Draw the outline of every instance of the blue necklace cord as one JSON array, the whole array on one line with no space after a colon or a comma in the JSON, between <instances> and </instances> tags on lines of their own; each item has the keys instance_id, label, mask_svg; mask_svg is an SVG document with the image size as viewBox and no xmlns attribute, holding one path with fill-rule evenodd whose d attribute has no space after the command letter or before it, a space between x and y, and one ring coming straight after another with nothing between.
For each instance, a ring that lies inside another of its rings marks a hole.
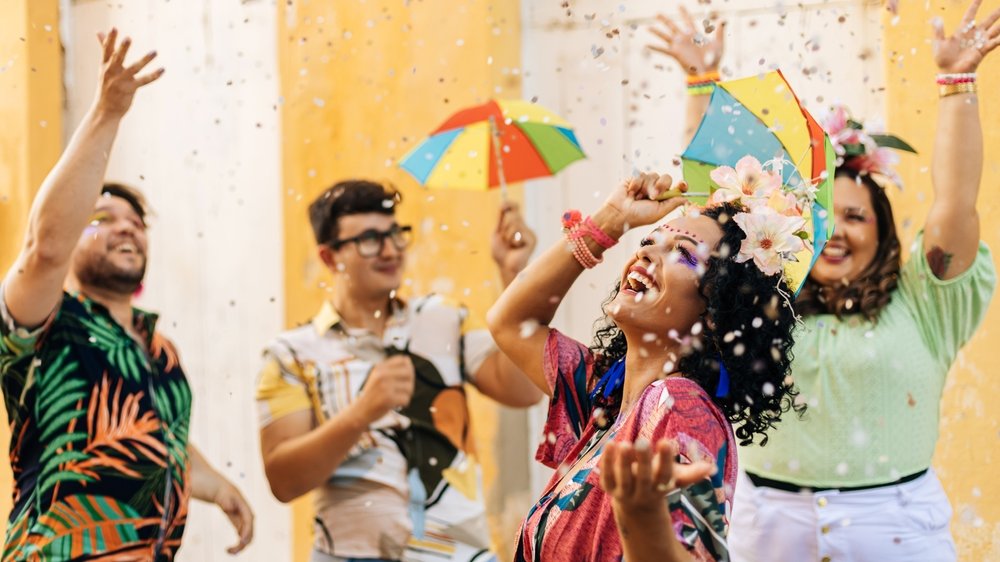
<instances>
[{"instance_id":1,"label":"blue necklace cord","mask_svg":"<svg viewBox=\"0 0 1000 562\"><path fill-rule=\"evenodd\" d=\"M592 401L597 398L598 394L602 394L604 398L608 398L616 391L621 388L623 383L625 370L625 359L623 356L611 366L605 373L591 392L590 397Z\"/></svg>"},{"instance_id":2,"label":"blue necklace cord","mask_svg":"<svg viewBox=\"0 0 1000 562\"><path fill-rule=\"evenodd\" d=\"M608 398L615 392L621 388L623 383L625 370L625 358L623 357L615 362L605 373L600 379L590 394L591 401L595 399L600 395L604 398ZM715 393L715 397L720 398L725 398L729 396L730 388L730 375L720 356L718 360L719 366L719 379Z\"/></svg>"},{"instance_id":3,"label":"blue necklace cord","mask_svg":"<svg viewBox=\"0 0 1000 562\"><path fill-rule=\"evenodd\" d=\"M730 376L724 364L720 355L718 360L719 366L719 378L717 388L715 393L715 397L720 398L724 398L728 397L730 388Z\"/></svg>"}]
</instances>

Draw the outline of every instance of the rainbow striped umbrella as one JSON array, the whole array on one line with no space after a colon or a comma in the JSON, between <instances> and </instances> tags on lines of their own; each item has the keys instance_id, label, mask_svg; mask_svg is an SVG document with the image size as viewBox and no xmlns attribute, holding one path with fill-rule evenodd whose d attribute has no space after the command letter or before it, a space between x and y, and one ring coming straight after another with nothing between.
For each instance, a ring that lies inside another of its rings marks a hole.
<instances>
[{"instance_id":1,"label":"rainbow striped umbrella","mask_svg":"<svg viewBox=\"0 0 1000 562\"><path fill-rule=\"evenodd\" d=\"M427 187L447 189L485 190L499 186L505 191L506 183L554 175L571 163L585 156L569 123L554 113L536 104L521 100L493 100L484 104L464 109L451 116L400 161L399 166Z\"/></svg>"},{"instance_id":2,"label":"rainbow striped umbrella","mask_svg":"<svg viewBox=\"0 0 1000 562\"><path fill-rule=\"evenodd\" d=\"M774 161L780 168L785 185L794 188L809 185L816 189L815 201L804 216L811 231L812 252L805 250L796 256L798 261L789 263L784 270L791 287L797 294L833 231L833 186L835 166L835 153L829 138L815 119L801 104L780 71L773 71L766 74L718 83L696 134L682 156L684 178L691 188L693 199L700 202L719 187L710 177L710 172L718 166L734 166L743 156L751 155L761 162Z\"/></svg>"}]
</instances>

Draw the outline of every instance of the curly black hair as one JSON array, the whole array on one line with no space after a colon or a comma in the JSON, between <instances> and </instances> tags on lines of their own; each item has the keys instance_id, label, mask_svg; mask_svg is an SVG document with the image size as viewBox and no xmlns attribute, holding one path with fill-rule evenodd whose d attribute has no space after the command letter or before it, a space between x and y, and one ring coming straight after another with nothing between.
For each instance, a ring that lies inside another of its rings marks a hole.
<instances>
[{"instance_id":1,"label":"curly black hair","mask_svg":"<svg viewBox=\"0 0 1000 562\"><path fill-rule=\"evenodd\" d=\"M793 339L796 318L789 302L791 291L784 279L777 275L767 276L751 262L738 263L731 257L739 251L745 234L732 218L741 208L730 203L703 210L702 215L715 219L723 230L723 236L717 249L709 259L699 288L706 307L700 318L702 331L689 352L678 360L677 370L703 388L732 423L742 446L752 443L758 434L762 445L767 443L767 432L779 422L782 414L792 410L801 415L805 409L805 403L796 403L797 392L790 377ZM627 348L625 335L606 315L595 323L596 333L590 349L595 355L594 384L616 361L625 356ZM596 406L603 408L607 419L614 419L620 411L622 392L621 387L606 398L599 391ZM730 375L729 393L724 397L715 396L720 374L720 360ZM617 282L607 303L617 295L619 288Z\"/></svg>"}]
</instances>

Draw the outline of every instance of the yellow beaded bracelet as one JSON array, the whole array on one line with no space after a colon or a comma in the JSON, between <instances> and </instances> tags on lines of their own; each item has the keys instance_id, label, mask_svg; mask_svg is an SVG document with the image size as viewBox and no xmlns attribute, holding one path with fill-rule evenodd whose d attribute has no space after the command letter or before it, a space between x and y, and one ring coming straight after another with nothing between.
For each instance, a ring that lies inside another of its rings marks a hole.
<instances>
[{"instance_id":1,"label":"yellow beaded bracelet","mask_svg":"<svg viewBox=\"0 0 1000 562\"><path fill-rule=\"evenodd\" d=\"M715 83L711 82L707 83L688 86L687 90L687 94L692 96L703 95L711 94L715 88Z\"/></svg>"}]
</instances>

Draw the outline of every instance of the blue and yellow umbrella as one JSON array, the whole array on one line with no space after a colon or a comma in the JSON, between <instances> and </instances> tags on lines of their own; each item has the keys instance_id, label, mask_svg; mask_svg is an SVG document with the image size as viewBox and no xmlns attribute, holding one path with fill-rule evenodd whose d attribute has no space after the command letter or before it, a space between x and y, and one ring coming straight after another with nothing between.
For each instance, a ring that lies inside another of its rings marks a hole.
<instances>
[{"instance_id":1,"label":"blue and yellow umbrella","mask_svg":"<svg viewBox=\"0 0 1000 562\"><path fill-rule=\"evenodd\" d=\"M734 167L743 156L751 155L761 162L773 162L781 172L784 185L795 188L808 184L816 189L816 196L811 208L806 210L807 232L812 232L812 249L803 251L796 255L797 261L788 263L784 270L791 287L797 294L833 231L833 186L835 167L835 153L829 138L820 125L801 104L780 71L774 71L761 75L718 83L713 91L709 106L692 141L682 155L683 174L696 202L702 202L719 187L710 177L710 172L720 166Z\"/></svg>"}]
</instances>

